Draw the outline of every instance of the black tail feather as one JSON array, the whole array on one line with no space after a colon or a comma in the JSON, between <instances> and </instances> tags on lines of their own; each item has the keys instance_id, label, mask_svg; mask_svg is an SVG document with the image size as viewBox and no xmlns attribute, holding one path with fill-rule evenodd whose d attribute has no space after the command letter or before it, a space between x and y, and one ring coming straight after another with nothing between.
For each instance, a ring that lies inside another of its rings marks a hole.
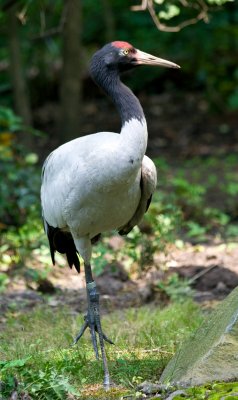
<instances>
[{"instance_id":1,"label":"black tail feather","mask_svg":"<svg viewBox=\"0 0 238 400\"><path fill-rule=\"evenodd\" d=\"M78 252L76 248L71 233L63 231L58 228L51 227L45 220L44 226L48 237L50 247L50 251L53 265L55 265L55 252L57 251L62 254L66 254L68 264L70 268L75 267L78 273L80 273L80 264L78 256Z\"/></svg>"},{"instance_id":2,"label":"black tail feather","mask_svg":"<svg viewBox=\"0 0 238 400\"><path fill-rule=\"evenodd\" d=\"M67 252L66 255L69 267L72 269L73 265L75 267L78 273L80 273L80 264L79 259L77 255L77 252Z\"/></svg>"}]
</instances>

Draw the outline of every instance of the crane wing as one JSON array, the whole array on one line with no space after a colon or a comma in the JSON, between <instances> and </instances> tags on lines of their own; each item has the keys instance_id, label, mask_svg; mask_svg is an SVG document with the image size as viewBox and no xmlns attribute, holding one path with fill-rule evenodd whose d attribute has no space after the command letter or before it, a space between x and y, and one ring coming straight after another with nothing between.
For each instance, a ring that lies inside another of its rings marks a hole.
<instances>
[{"instance_id":1,"label":"crane wing","mask_svg":"<svg viewBox=\"0 0 238 400\"><path fill-rule=\"evenodd\" d=\"M74 265L78 272L80 272L80 264L78 256L78 252L77 250L71 233L60 228L51 226L44 217L44 213L43 204L42 205L42 214L44 229L47 235L49 243L52 262L54 266L55 262L55 252L57 251L62 254L66 254L67 260L71 269ZM49 161L53 154L53 151L48 157L45 162L43 166L42 173L42 183L47 177L48 172L47 168Z\"/></svg>"},{"instance_id":2,"label":"crane wing","mask_svg":"<svg viewBox=\"0 0 238 400\"><path fill-rule=\"evenodd\" d=\"M148 209L154 192L156 188L157 182L157 173L156 168L152 160L148 156L144 156L142 161L141 176L141 183L140 181L141 189L141 198L135 213L129 222L123 226L119 228L119 234L124 235L128 234L133 228L133 227L139 223Z\"/></svg>"}]
</instances>

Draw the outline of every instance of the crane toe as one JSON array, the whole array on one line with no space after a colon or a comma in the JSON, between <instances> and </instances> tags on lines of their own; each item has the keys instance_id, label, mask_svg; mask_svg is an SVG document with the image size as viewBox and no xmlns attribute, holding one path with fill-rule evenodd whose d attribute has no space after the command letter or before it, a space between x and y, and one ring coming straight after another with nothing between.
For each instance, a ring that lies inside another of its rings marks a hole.
<instances>
[{"instance_id":1,"label":"crane toe","mask_svg":"<svg viewBox=\"0 0 238 400\"><path fill-rule=\"evenodd\" d=\"M99 331L98 329L99 323L95 323L95 317L93 322L91 322L89 317L87 313L84 318L86 320L85 321L80 330L73 343L73 345L77 344L77 343L83 335L86 329L89 328L90 330L93 346L96 357L98 359L98 352L97 341L93 338L96 338L96 332L99 336L100 334L101 322L100 324ZM110 344L114 345L115 343L110 339L109 339L107 335L102 331L101 334L103 341L105 341Z\"/></svg>"}]
</instances>

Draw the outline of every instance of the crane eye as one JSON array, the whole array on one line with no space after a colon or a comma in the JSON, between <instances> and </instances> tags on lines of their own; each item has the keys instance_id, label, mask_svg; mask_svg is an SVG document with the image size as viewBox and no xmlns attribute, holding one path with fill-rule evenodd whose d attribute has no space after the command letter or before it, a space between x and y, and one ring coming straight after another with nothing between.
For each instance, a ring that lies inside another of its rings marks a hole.
<instances>
[{"instance_id":1,"label":"crane eye","mask_svg":"<svg viewBox=\"0 0 238 400\"><path fill-rule=\"evenodd\" d=\"M123 50L123 55L128 55L129 51L130 50L127 49Z\"/></svg>"}]
</instances>

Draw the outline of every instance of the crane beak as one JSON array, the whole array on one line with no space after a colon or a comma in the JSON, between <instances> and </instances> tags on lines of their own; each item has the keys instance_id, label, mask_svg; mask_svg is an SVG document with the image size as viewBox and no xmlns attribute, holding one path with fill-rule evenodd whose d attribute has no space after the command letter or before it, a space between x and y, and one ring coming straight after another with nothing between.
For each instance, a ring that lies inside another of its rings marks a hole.
<instances>
[{"instance_id":1,"label":"crane beak","mask_svg":"<svg viewBox=\"0 0 238 400\"><path fill-rule=\"evenodd\" d=\"M136 49L136 53L134 57L134 65L149 65L160 66L170 68L174 68L178 69L181 67L180 66L174 63L164 59L160 58L154 56Z\"/></svg>"}]
</instances>

